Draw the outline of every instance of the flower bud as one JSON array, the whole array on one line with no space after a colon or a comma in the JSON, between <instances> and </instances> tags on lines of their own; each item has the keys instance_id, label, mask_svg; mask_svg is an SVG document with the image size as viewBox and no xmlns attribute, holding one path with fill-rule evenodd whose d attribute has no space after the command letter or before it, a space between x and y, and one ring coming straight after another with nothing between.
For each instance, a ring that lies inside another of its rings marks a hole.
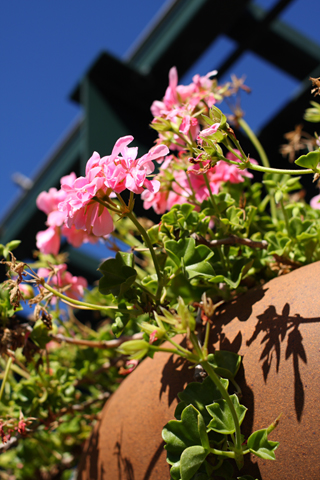
<instances>
[{"instance_id":1,"label":"flower bud","mask_svg":"<svg viewBox=\"0 0 320 480\"><path fill-rule=\"evenodd\" d=\"M118 353L126 355L130 355L130 359L136 359L138 360L142 358L148 353L149 349L149 343L143 340L132 340L125 342L118 348Z\"/></svg>"}]
</instances>

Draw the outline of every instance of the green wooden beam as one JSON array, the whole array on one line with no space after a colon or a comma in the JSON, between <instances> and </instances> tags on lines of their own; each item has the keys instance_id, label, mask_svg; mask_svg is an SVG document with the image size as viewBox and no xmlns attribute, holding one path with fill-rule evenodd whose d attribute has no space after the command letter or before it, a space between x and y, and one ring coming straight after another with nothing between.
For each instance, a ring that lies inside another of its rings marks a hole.
<instances>
[{"instance_id":1,"label":"green wooden beam","mask_svg":"<svg viewBox=\"0 0 320 480\"><path fill-rule=\"evenodd\" d=\"M277 16L281 11L280 7L285 8L292 0L281 0L269 13L257 5L253 4L249 4L247 8L240 17L238 23L233 28L229 28L225 33L238 43L238 47L236 51L231 54L229 58L225 59L222 65L218 66L219 74L225 73L240 56L245 51L249 50L258 55L295 78L302 81L320 64L320 46L287 24L277 18ZM277 15L273 15L274 10Z\"/></svg>"},{"instance_id":2,"label":"green wooden beam","mask_svg":"<svg viewBox=\"0 0 320 480\"><path fill-rule=\"evenodd\" d=\"M39 226L35 216L38 211L36 204L37 197L41 191L46 190L54 186L60 188L60 178L64 175L71 172L73 168L78 167L76 165L80 158L83 147L82 129L81 131L82 122L79 122L63 143L55 153L50 158L36 178L33 187L22 195L4 218L1 225L0 236L0 243L5 244L13 239L21 238L21 233L25 231L32 232L44 229L44 225Z\"/></svg>"}]
</instances>

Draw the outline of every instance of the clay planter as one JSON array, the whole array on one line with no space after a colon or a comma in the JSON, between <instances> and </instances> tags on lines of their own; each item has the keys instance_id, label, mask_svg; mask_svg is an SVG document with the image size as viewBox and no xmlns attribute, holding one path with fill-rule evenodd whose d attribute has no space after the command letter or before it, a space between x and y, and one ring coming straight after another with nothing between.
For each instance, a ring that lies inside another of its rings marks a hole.
<instances>
[{"instance_id":1,"label":"clay planter","mask_svg":"<svg viewBox=\"0 0 320 480\"><path fill-rule=\"evenodd\" d=\"M254 289L227 306L215 319L215 323L211 333L212 347L237 352L243 356L243 365L237 377L243 391L242 403L249 408L243 427L244 434L249 435L250 431L266 427L282 412L282 417L279 425L269 438L280 442L275 462L262 460L248 459L246 467L240 472L265 480L314 480L320 478L319 434L320 420L320 298L320 261L271 281L262 288ZM126 379L105 406L100 421L86 446L79 470L78 480L168 480L170 476L161 435L162 428L173 416L177 401L177 393L182 390L187 381L193 381L193 372L178 358L158 352L153 360L147 359Z\"/></svg>"}]
</instances>

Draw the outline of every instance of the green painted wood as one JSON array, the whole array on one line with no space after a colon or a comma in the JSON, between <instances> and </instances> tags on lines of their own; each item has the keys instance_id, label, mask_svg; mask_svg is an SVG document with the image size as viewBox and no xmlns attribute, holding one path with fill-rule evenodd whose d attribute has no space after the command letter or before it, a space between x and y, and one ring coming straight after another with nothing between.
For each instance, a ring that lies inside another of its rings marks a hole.
<instances>
[{"instance_id":1,"label":"green painted wood","mask_svg":"<svg viewBox=\"0 0 320 480\"><path fill-rule=\"evenodd\" d=\"M27 225L31 235L37 227L34 217L38 210L36 206L36 200L39 193L54 186L60 188L60 177L72 172L72 168L75 168L79 160L83 149L82 124L80 121L76 128L56 153L55 152L35 180L33 187L23 195L5 217L1 225L0 238L0 243L5 244L13 239L20 238L21 232ZM37 230L45 229L44 225Z\"/></svg>"},{"instance_id":2,"label":"green painted wood","mask_svg":"<svg viewBox=\"0 0 320 480\"><path fill-rule=\"evenodd\" d=\"M122 117L120 108L117 112L112 106L90 78L87 75L83 80L81 86L81 102L83 105L86 113L83 128L83 132L85 141L82 153L81 165L84 173L86 162L96 150L101 156L110 155L115 142L119 137L127 134L127 129ZM111 89L110 95L114 94Z\"/></svg>"}]
</instances>

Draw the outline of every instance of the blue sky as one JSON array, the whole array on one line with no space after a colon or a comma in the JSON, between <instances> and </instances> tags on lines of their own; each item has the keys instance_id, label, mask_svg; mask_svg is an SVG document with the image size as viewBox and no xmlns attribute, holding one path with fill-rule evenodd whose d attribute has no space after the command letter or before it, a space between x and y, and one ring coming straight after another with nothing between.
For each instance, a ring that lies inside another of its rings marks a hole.
<instances>
[{"instance_id":1,"label":"blue sky","mask_svg":"<svg viewBox=\"0 0 320 480\"><path fill-rule=\"evenodd\" d=\"M50 153L63 137L81 113L80 108L69 100L68 96L81 77L101 51L105 50L121 58L156 14L167 2L163 0L90 0L45 0L11 0L2 3L0 22L1 68L0 83L0 162L1 167L0 186L0 219L20 193L20 189L11 180L12 173L17 172L33 178ZM251 53L247 53L239 59L233 70L237 75L247 74L247 84L253 88L253 93L245 99L243 106L247 114L247 120L258 130L283 104L297 89L297 82L280 71L273 68ZM280 17L320 45L320 31L319 26L320 2L312 0L295 0ZM204 74L216 67L227 50L231 52L235 45L225 37L220 37L216 43L210 47L185 78L186 81L195 73ZM275 0L257 0L258 4L268 8L275 4Z\"/></svg>"}]
</instances>

